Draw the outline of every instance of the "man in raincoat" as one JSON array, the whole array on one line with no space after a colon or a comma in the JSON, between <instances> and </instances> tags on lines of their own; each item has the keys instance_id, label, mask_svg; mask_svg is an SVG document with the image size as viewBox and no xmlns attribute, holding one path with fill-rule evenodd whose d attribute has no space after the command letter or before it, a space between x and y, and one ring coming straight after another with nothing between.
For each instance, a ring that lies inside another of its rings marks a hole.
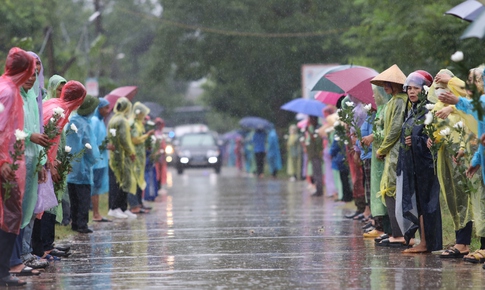
<instances>
[{"instance_id":1,"label":"man in raincoat","mask_svg":"<svg viewBox=\"0 0 485 290\"><path fill-rule=\"evenodd\" d=\"M100 157L97 141L91 126L90 120L99 103L98 99L92 96L88 95L84 100L83 104L79 107L76 114L72 116L67 128L71 128L73 123L77 129L76 132L66 134L66 153L70 153L74 156L83 151L82 155L78 159L74 158L71 162L72 169L67 178L68 191L70 199L70 205L72 222L71 226L73 230L82 233L92 233L92 230L88 228L89 213L89 209L91 202L91 184L93 184L93 167Z\"/></svg>"},{"instance_id":2,"label":"man in raincoat","mask_svg":"<svg viewBox=\"0 0 485 290\"><path fill-rule=\"evenodd\" d=\"M15 163L19 166L17 170L12 170L11 166L12 162L10 154L16 141L15 130L24 130L24 119L23 102L20 93L20 86L31 77L35 69L35 62L32 56L19 48L12 48L7 57L4 74L0 78L0 102L3 109L0 113L0 140L2 140L0 147L0 181L2 184L2 189L0 195L0 284L8 286L24 285L26 282L18 279L10 274L10 260L16 238L19 233L22 219L22 202L24 191L26 170L23 155ZM8 194L3 185L8 181L14 184ZM18 140L23 143L21 138ZM19 268L19 272L23 270Z\"/></svg>"},{"instance_id":3,"label":"man in raincoat","mask_svg":"<svg viewBox=\"0 0 485 290\"><path fill-rule=\"evenodd\" d=\"M136 196L128 195L128 201L130 205L131 212L136 213L143 213L150 209L144 207L142 200L142 194L146 187L145 173L146 157L145 140L154 133L154 129L145 133L145 127L144 123L145 117L150 113L150 109L140 102L136 102L133 106L132 110L134 119L131 128L131 136L132 142L135 148L136 156L134 164L134 173L137 185Z\"/></svg>"},{"instance_id":4,"label":"man in raincoat","mask_svg":"<svg viewBox=\"0 0 485 290\"><path fill-rule=\"evenodd\" d=\"M114 115L110 120L108 126L108 130L111 135L111 143L115 149L109 152L109 165L110 169L109 174L110 185L109 200L110 209L107 215L117 218L128 218L129 211L127 209L127 194L136 194L137 184L132 164L135 160L135 149L132 142L130 126L128 118L131 112L132 104L127 98L123 97L118 99L114 107Z\"/></svg>"},{"instance_id":5,"label":"man in raincoat","mask_svg":"<svg viewBox=\"0 0 485 290\"><path fill-rule=\"evenodd\" d=\"M267 156L270 172L275 179L276 177L278 169L279 171L282 167L282 163L280 150L279 145L278 137L276 132L275 129L271 129L268 134L267 147Z\"/></svg>"}]
</instances>

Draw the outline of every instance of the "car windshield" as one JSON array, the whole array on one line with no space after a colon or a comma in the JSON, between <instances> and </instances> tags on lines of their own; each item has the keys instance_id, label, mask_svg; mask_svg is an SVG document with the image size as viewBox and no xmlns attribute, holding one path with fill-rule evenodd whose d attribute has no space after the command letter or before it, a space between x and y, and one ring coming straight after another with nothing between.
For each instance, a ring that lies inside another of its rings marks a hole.
<instances>
[{"instance_id":1,"label":"car windshield","mask_svg":"<svg viewBox=\"0 0 485 290\"><path fill-rule=\"evenodd\" d=\"M192 135L186 135L182 137L180 142L181 146L214 146L215 142L213 137L209 135L199 134L196 134Z\"/></svg>"}]
</instances>

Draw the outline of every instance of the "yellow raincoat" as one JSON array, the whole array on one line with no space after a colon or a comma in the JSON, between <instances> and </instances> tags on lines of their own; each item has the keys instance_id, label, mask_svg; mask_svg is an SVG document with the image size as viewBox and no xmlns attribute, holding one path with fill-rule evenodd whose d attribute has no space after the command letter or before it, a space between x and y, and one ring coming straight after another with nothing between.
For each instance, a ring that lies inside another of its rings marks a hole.
<instances>
[{"instance_id":1,"label":"yellow raincoat","mask_svg":"<svg viewBox=\"0 0 485 290\"><path fill-rule=\"evenodd\" d=\"M127 118L131 112L131 102L125 97L118 99L114 107L114 115L110 120L108 126L108 130L110 133L112 129L116 130L115 136L111 137L111 143L115 146L115 150L110 152L109 165L115 176L117 182L122 190L132 194L136 194L136 185L137 185L130 156L135 155L135 149L132 142L129 122Z\"/></svg>"},{"instance_id":2,"label":"yellow raincoat","mask_svg":"<svg viewBox=\"0 0 485 290\"><path fill-rule=\"evenodd\" d=\"M142 190L146 189L145 173L146 159L146 155L145 142L149 135L145 133L145 127L143 123L144 118L150 113L150 109L140 102L136 102L133 106L133 123L131 127L131 139L133 144L135 148L136 156L134 164L134 173L138 186Z\"/></svg>"},{"instance_id":3,"label":"yellow raincoat","mask_svg":"<svg viewBox=\"0 0 485 290\"><path fill-rule=\"evenodd\" d=\"M400 93L392 97L387 104L383 116L384 127L383 132L383 140L377 152L378 154L385 155L385 161L383 173L380 185L380 191L377 195L384 199L385 195L392 197L394 197L396 193L396 171L400 142L399 142L401 134L403 121L408 98L406 94Z\"/></svg>"},{"instance_id":4,"label":"yellow raincoat","mask_svg":"<svg viewBox=\"0 0 485 290\"><path fill-rule=\"evenodd\" d=\"M453 162L452 157L457 154L452 147L446 144L442 144L437 153L436 170L437 176L440 184L443 200L446 204L453 220L455 231L464 228L467 223L472 220L471 195L466 193L462 185L467 177L459 169L457 165ZM469 130L472 136L476 136L478 128L477 122L473 117L458 110L453 106L453 110L449 115L445 121L439 120L435 120L433 124L435 128L433 135L438 143L443 137L438 133L447 127L452 129L454 125L461 121L465 124L464 127ZM466 91L464 89L465 83L454 76L448 83L447 88L456 96L465 95ZM450 138L455 145L459 145L459 148L470 154L475 151L468 145L467 146L465 140L460 140L460 134L454 130L451 131ZM437 101L432 112L436 112L448 106L437 99L435 92L436 83L433 83L429 91L428 99ZM464 164L467 168L470 163ZM476 179L480 174L473 176ZM439 73L445 72L445 70L441 70ZM475 197L476 193L471 194Z\"/></svg>"}]
</instances>

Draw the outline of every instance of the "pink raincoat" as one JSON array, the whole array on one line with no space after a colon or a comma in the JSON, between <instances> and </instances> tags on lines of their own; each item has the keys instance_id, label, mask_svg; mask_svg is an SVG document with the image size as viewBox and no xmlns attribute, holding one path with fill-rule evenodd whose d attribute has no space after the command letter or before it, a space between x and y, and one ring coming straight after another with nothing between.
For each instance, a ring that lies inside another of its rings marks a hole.
<instances>
[{"instance_id":1,"label":"pink raincoat","mask_svg":"<svg viewBox=\"0 0 485 290\"><path fill-rule=\"evenodd\" d=\"M9 153L14 151L13 146L16 141L15 134L16 129L23 130L24 126L24 118L23 101L20 92L20 86L35 72L35 62L33 57L26 52L19 48L15 47L10 50L6 61L4 74L0 78L0 102L4 107L4 111L0 113L0 154L0 167L5 163L13 163ZM9 198L5 199L5 190L1 187L0 200L0 229L6 232L11 233L18 234L20 229L20 224L22 220L22 202L25 186L26 172L25 161L22 155L21 160L16 162L20 167L15 171L17 186L11 189ZM0 181L2 184L6 181L0 175Z\"/></svg>"}]
</instances>

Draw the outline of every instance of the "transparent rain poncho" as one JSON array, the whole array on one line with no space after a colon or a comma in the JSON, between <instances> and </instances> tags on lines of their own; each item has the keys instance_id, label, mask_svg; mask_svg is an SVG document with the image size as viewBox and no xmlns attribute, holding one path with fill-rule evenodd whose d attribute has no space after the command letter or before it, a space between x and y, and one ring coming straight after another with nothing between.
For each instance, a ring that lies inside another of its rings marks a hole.
<instances>
[{"instance_id":1,"label":"transparent rain poncho","mask_svg":"<svg viewBox=\"0 0 485 290\"><path fill-rule=\"evenodd\" d=\"M145 173L146 159L146 155L145 142L149 135L145 133L145 127L143 121L150 111L148 107L143 104L137 101L133 106L132 112L133 118L133 123L131 127L131 136L132 142L135 148L136 158L134 164L134 172L138 187L143 190L146 188Z\"/></svg>"},{"instance_id":2,"label":"transparent rain poncho","mask_svg":"<svg viewBox=\"0 0 485 290\"><path fill-rule=\"evenodd\" d=\"M39 105L37 101L37 95L33 87L27 92L21 87L21 93L24 103L24 113L26 117L24 119L24 131L29 135L25 140L25 152L26 176L25 181L26 179L25 191L22 206L22 212L23 212L21 228L23 228L28 225L32 217L37 200L38 194L38 175L36 171L39 153L42 147L30 141L30 136L34 133L40 133L39 110Z\"/></svg>"},{"instance_id":3,"label":"transparent rain poncho","mask_svg":"<svg viewBox=\"0 0 485 290\"><path fill-rule=\"evenodd\" d=\"M56 92L58 88L61 84L66 84L67 82L67 80L61 76L57 75L53 75L49 80L48 82L47 93L46 98L45 96L44 101L54 98L56 98L57 93Z\"/></svg>"},{"instance_id":4,"label":"transparent rain poncho","mask_svg":"<svg viewBox=\"0 0 485 290\"><path fill-rule=\"evenodd\" d=\"M15 47L10 50L6 61L4 74L0 78L0 103L4 106L4 110L0 115L0 147L0 167L5 163L13 163L9 153L13 151L13 146L16 141L14 133L16 129L24 130L24 116L23 103L19 87L34 73L35 67L35 62L33 57L21 49ZM19 232L22 219L22 200L24 195L26 171L24 159L22 155L19 161L16 162L20 167L15 171L17 187L10 189L10 195L7 199L3 187L0 196L0 229L6 232L11 233L18 234ZM4 178L0 178L0 182L4 182Z\"/></svg>"},{"instance_id":5,"label":"transparent rain poncho","mask_svg":"<svg viewBox=\"0 0 485 290\"><path fill-rule=\"evenodd\" d=\"M387 208L378 194L380 191L380 185L384 169L384 161L377 159L375 154L372 154L371 163L371 194L370 205L372 216L383 216L387 215ZM372 85L373 89L374 97L377 107L376 118L375 116L373 130L374 140L372 144L372 152L377 151L381 144L381 140L377 137L383 135L383 118L386 106L391 96L385 93L384 89L378 86Z\"/></svg>"},{"instance_id":6,"label":"transparent rain poncho","mask_svg":"<svg viewBox=\"0 0 485 290\"><path fill-rule=\"evenodd\" d=\"M386 106L382 116L383 124L383 128L382 135L383 139L376 153L378 153L385 156L384 166L382 178L380 184L380 190L378 194L382 199L386 195L391 197L395 197L396 183L396 168L398 157L400 143L399 140L401 133L404 116L407 104L407 95L403 93L399 93L391 97Z\"/></svg>"},{"instance_id":7,"label":"transparent rain poncho","mask_svg":"<svg viewBox=\"0 0 485 290\"><path fill-rule=\"evenodd\" d=\"M281 169L282 167L281 153L280 152L278 137L276 131L273 129L271 129L268 134L267 141L267 157L268 165L270 169L271 174L272 173L276 170L276 171Z\"/></svg>"},{"instance_id":8,"label":"transparent rain poncho","mask_svg":"<svg viewBox=\"0 0 485 290\"><path fill-rule=\"evenodd\" d=\"M132 162L130 156L135 154L135 149L132 142L130 126L128 119L131 112L132 103L126 98L123 97L118 99L114 107L114 115L110 120L108 126L108 131L115 130L115 136L111 138L112 143L115 147L115 151L110 151L109 165L115 176L117 182L122 190L128 193L136 194L136 188L137 182L133 170Z\"/></svg>"},{"instance_id":9,"label":"transparent rain poncho","mask_svg":"<svg viewBox=\"0 0 485 290\"><path fill-rule=\"evenodd\" d=\"M100 102L93 115L90 119L91 126L93 131L96 138L96 142L95 144L99 147L103 142L107 136L107 131L105 123L103 121L104 117L100 114L99 109L106 106L109 106L109 102L103 98L99 98ZM106 174L101 174L104 176L99 176L96 178L100 178L99 188L93 188L94 194L98 194L105 193L109 191L109 178L107 173L107 169L109 165L109 150L105 149L100 150L100 157L96 163L94 164L93 169L99 169L106 168Z\"/></svg>"},{"instance_id":10,"label":"transparent rain poncho","mask_svg":"<svg viewBox=\"0 0 485 290\"><path fill-rule=\"evenodd\" d=\"M466 145L465 140L460 140L460 134L454 130L451 130L450 137L453 145L442 144L437 152L436 169L436 173L440 184L442 196L448 208L454 223L454 229L458 230L464 227L472 219L471 204L471 195L466 193L463 185L466 181L466 176L452 159L457 153L451 146L464 150L470 154L470 147ZM475 120L465 121L455 108L453 110L445 120L435 118L432 125L435 129L433 136L438 143L442 138L439 132L447 127L452 128L459 122L471 124L470 126L478 126ZM464 82L458 82L456 78L453 82L450 81L445 89L451 92L457 96L459 95L460 88L464 87ZM429 92L430 98L434 101L437 88L441 88L439 84L433 83ZM436 103L432 111L435 113L447 106L436 98ZM438 73L447 73L452 76L451 72L447 70L442 70ZM469 132L468 136L476 139L470 135L474 133ZM465 167L468 167L468 162Z\"/></svg>"}]
</instances>

